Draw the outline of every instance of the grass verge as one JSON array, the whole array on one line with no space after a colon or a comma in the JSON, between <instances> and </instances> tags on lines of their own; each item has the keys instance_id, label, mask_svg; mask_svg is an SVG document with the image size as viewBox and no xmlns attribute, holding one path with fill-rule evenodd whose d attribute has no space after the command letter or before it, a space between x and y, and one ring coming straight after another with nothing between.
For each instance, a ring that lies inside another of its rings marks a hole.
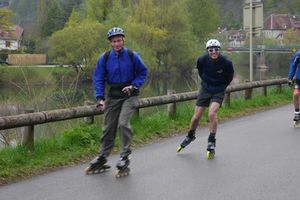
<instances>
[{"instance_id":1,"label":"grass verge","mask_svg":"<svg viewBox=\"0 0 300 200\"><path fill-rule=\"evenodd\" d=\"M57 134L53 137L40 139L35 141L35 146L33 150L21 146L6 148L0 150L0 185L10 183L50 171L56 170L60 168L84 162L91 159L97 153L101 127L94 125L79 124L76 128L70 129ZM184 131L188 128L190 120L194 110L194 103L186 103L177 104L177 114L172 117L168 117L167 112L161 111L145 116L136 117L132 119L132 125L134 132L133 147L138 146L155 141L158 139L168 137ZM280 92L274 89L270 91L267 97L259 95L255 95L251 100L234 99L229 107L223 106L218 115L220 121L231 119L259 111L290 103L291 101L291 89L284 89ZM200 124L207 125L207 114L205 113L202 118ZM118 151L119 141L117 138L114 151Z\"/></svg>"}]
</instances>

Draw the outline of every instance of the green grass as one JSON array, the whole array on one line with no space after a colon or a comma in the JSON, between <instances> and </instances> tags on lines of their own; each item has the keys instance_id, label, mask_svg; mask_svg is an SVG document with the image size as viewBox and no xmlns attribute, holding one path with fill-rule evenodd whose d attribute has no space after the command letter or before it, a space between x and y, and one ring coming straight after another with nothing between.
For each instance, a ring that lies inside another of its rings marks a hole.
<instances>
[{"instance_id":1,"label":"green grass","mask_svg":"<svg viewBox=\"0 0 300 200\"><path fill-rule=\"evenodd\" d=\"M66 130L52 137L48 138L39 139L35 141L35 146L33 150L20 146L13 148L0 149L0 185L29 177L62 167L72 165L89 160L98 153L99 145L99 139L101 131L101 125L93 125L79 124L76 128ZM134 117L132 120L132 125L134 132L133 146L139 146L146 143L155 141L160 138L167 137L174 134L186 132L194 111L194 102L177 103L177 114L172 117L168 117L165 111L159 111L152 114L141 114L140 118ZM291 89L284 89L281 93L274 89L269 91L267 98L259 95L254 95L252 99L246 101L241 98L232 100L231 105L221 107L219 114L219 121L222 121L241 116L261 110L289 103L291 102ZM202 125L207 125L207 110L200 123ZM114 151L118 151L119 140L117 137Z\"/></svg>"}]
</instances>

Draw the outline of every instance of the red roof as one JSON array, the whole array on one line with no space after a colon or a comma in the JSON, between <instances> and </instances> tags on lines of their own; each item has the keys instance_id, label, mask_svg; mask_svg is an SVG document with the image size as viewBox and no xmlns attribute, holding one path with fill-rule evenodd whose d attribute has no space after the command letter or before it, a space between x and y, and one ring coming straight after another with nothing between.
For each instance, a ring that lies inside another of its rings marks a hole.
<instances>
[{"instance_id":1,"label":"red roof","mask_svg":"<svg viewBox=\"0 0 300 200\"><path fill-rule=\"evenodd\" d=\"M286 30L291 28L300 29L300 16L296 15L282 14L272 14L265 20L264 25L264 29L267 30Z\"/></svg>"},{"instance_id":2,"label":"red roof","mask_svg":"<svg viewBox=\"0 0 300 200\"><path fill-rule=\"evenodd\" d=\"M13 27L12 27L10 31L9 32L0 28L0 39L5 40L17 40L21 39L22 35L23 35L24 29L21 27L17 25Z\"/></svg>"}]
</instances>

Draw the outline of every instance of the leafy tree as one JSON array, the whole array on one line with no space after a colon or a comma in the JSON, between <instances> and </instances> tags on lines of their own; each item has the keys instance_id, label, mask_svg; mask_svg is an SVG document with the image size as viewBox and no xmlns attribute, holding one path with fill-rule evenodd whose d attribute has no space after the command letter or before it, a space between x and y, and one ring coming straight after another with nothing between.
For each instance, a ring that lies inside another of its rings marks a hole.
<instances>
[{"instance_id":1,"label":"leafy tree","mask_svg":"<svg viewBox=\"0 0 300 200\"><path fill-rule=\"evenodd\" d=\"M129 8L124 7L123 3L122 5L122 0L112 0L112 6L110 11L107 15L107 24L112 27L113 26L123 26L126 21L128 17L130 12Z\"/></svg>"},{"instance_id":2,"label":"leafy tree","mask_svg":"<svg viewBox=\"0 0 300 200\"><path fill-rule=\"evenodd\" d=\"M200 41L206 40L205 36L209 33L216 31L217 29L220 25L220 19L218 9L214 1L208 0L189 0L187 1L188 7L188 12L187 13L190 19L193 28L193 32L196 36L199 42Z\"/></svg>"},{"instance_id":3,"label":"leafy tree","mask_svg":"<svg viewBox=\"0 0 300 200\"><path fill-rule=\"evenodd\" d=\"M66 26L71 26L75 25L80 22L79 14L74 8L69 18L69 20L66 24Z\"/></svg>"},{"instance_id":4,"label":"leafy tree","mask_svg":"<svg viewBox=\"0 0 300 200\"><path fill-rule=\"evenodd\" d=\"M11 21L13 16L13 12L11 10L5 9L0 9L0 24L1 28L8 31L12 25L12 22Z\"/></svg>"},{"instance_id":5,"label":"leafy tree","mask_svg":"<svg viewBox=\"0 0 300 200\"><path fill-rule=\"evenodd\" d=\"M128 20L127 27L126 27L134 41L141 45L142 51L148 53L145 57L147 61L150 61L151 65L147 64L153 71L168 72L179 70L184 70L192 66L196 58L196 49L195 38L193 37L192 28L186 15L187 9L185 1L177 1L167 0L163 1L153 0L141 0L138 4L134 16Z\"/></svg>"},{"instance_id":6,"label":"leafy tree","mask_svg":"<svg viewBox=\"0 0 300 200\"><path fill-rule=\"evenodd\" d=\"M65 22L63 18L62 17L62 13L61 9L58 4L57 1L52 1L50 8L48 12L47 18L45 22L42 26L42 36L46 37L49 36L56 31L62 28L63 28Z\"/></svg>"},{"instance_id":7,"label":"leafy tree","mask_svg":"<svg viewBox=\"0 0 300 200\"><path fill-rule=\"evenodd\" d=\"M84 0L59 0L59 4L61 8L62 12L62 16L64 20L64 22L67 22L69 18L69 17L73 11L75 8L75 10L79 10L83 4L84 2Z\"/></svg>"},{"instance_id":8,"label":"leafy tree","mask_svg":"<svg viewBox=\"0 0 300 200\"><path fill-rule=\"evenodd\" d=\"M99 55L99 52L103 52L107 44L106 40L104 41L106 31L103 25L97 22L89 20L85 20L79 23L73 23L72 26L67 26L62 30L55 32L50 38L50 42L51 46L49 51L49 55L57 62L60 63L69 64L75 66L82 64L84 64L89 68L94 66Z\"/></svg>"},{"instance_id":9,"label":"leafy tree","mask_svg":"<svg viewBox=\"0 0 300 200\"><path fill-rule=\"evenodd\" d=\"M103 22L107 19L107 15L109 11L109 8L111 4L110 0L86 0L86 14L87 18L91 20L95 20L99 22Z\"/></svg>"},{"instance_id":10,"label":"leafy tree","mask_svg":"<svg viewBox=\"0 0 300 200\"><path fill-rule=\"evenodd\" d=\"M284 35L283 37L284 39L283 38L283 43L287 45L294 45L298 44L296 45L300 44L300 36L299 38L300 34L299 31L293 29L289 29Z\"/></svg>"}]
</instances>

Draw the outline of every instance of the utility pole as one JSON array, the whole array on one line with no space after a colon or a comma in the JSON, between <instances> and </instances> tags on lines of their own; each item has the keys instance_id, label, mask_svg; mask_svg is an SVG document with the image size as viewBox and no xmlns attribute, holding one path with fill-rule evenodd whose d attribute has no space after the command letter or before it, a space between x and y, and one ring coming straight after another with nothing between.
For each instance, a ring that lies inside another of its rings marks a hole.
<instances>
[{"instance_id":1,"label":"utility pole","mask_svg":"<svg viewBox=\"0 0 300 200\"><path fill-rule=\"evenodd\" d=\"M249 56L249 68L250 66L249 72L250 76L249 78L251 83L253 80L253 29L252 31L253 25L253 20L252 15L253 17L252 10L252 0L250 0L250 21L249 30L250 28L249 32L250 36L249 35L250 42L249 40L250 44L249 49L250 49Z\"/></svg>"}]
</instances>

